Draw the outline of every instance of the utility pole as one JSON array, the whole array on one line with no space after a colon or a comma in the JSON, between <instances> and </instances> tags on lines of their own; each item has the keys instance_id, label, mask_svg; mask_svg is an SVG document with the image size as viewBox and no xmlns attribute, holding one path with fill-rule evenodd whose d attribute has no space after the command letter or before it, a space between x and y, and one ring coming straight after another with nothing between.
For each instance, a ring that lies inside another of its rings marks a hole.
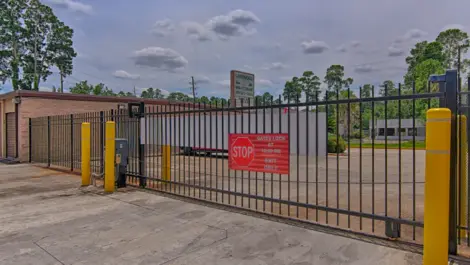
<instances>
[{"instance_id":1,"label":"utility pole","mask_svg":"<svg viewBox=\"0 0 470 265\"><path fill-rule=\"evenodd\" d=\"M194 78L192 75L191 77L192 92L193 96L193 104L196 104L196 98L195 94L196 96L195 89L195 85Z\"/></svg>"},{"instance_id":2,"label":"utility pole","mask_svg":"<svg viewBox=\"0 0 470 265\"><path fill-rule=\"evenodd\" d=\"M458 57L457 70L457 74L458 78L460 78L460 74L461 62L461 47L459 44L458 49Z\"/></svg>"},{"instance_id":3,"label":"utility pole","mask_svg":"<svg viewBox=\"0 0 470 265\"><path fill-rule=\"evenodd\" d=\"M37 28L35 25L34 47L34 85L33 83L34 89L35 89L38 82L37 71Z\"/></svg>"}]
</instances>

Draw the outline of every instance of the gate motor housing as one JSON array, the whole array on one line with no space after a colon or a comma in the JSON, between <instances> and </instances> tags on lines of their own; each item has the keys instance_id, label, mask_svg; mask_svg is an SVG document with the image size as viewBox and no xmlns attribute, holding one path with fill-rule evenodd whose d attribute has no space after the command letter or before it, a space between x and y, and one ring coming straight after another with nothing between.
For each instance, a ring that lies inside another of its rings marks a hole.
<instances>
[{"instance_id":1,"label":"gate motor housing","mask_svg":"<svg viewBox=\"0 0 470 265\"><path fill-rule=\"evenodd\" d=\"M115 180L118 188L125 187L126 187L126 176L128 161L129 150L128 145L128 139L116 138L115 141L115 164L116 168L115 173Z\"/></svg>"}]
</instances>

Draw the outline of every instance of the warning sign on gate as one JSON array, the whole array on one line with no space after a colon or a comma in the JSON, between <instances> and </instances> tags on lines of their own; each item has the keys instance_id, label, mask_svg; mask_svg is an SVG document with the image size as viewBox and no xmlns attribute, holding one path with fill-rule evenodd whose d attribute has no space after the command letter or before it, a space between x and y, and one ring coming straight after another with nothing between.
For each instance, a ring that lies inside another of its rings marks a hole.
<instances>
[{"instance_id":1,"label":"warning sign on gate","mask_svg":"<svg viewBox=\"0 0 470 265\"><path fill-rule=\"evenodd\" d=\"M229 168L233 170L241 170L270 173L287 174L289 173L289 143L288 134L229 134Z\"/></svg>"}]
</instances>

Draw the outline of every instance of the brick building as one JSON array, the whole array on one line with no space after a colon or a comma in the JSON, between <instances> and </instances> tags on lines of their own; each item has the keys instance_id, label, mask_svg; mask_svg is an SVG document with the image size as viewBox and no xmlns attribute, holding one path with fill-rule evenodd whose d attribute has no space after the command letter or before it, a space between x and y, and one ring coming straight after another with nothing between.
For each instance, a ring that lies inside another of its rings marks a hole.
<instances>
[{"instance_id":1,"label":"brick building","mask_svg":"<svg viewBox=\"0 0 470 265\"><path fill-rule=\"evenodd\" d=\"M45 116L73 114L106 110L115 109L120 105L126 106L130 102L143 102L147 105L169 105L171 101L164 99L147 99L128 97L119 97L99 96L75 94L31 91L22 90L20 91L15 91L0 95L0 158L4 158L8 157L17 158L21 161L27 161L29 153L29 118ZM175 102L173 104L180 104Z\"/></svg>"}]
</instances>

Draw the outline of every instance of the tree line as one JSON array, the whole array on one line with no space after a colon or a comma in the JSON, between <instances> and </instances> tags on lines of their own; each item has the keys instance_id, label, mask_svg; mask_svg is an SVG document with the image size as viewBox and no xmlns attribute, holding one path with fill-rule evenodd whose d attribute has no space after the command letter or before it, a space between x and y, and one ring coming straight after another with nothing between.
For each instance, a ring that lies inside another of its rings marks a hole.
<instances>
[{"instance_id":1,"label":"tree line","mask_svg":"<svg viewBox=\"0 0 470 265\"><path fill-rule=\"evenodd\" d=\"M423 41L416 43L405 60L408 67L405 75L403 84L397 84L390 80L386 80L377 88L370 84L366 84L355 90L351 90L353 78L345 76L345 69L343 65L335 64L327 68L323 81L327 88L322 94L321 87L322 83L320 77L311 71L304 71L300 77L295 76L290 80L286 81L283 92L284 101L295 103L301 101L313 102L322 101L331 101L352 98L367 98L379 96L393 96L417 93L434 92L438 89L437 85L428 83L429 75L445 73L445 69L458 69L459 76L469 76L468 69L470 59L461 59L462 55L468 52L469 44L468 34L460 29L449 29L439 33L434 41ZM359 129L369 129L369 122L373 119L403 119L415 117L424 120L427 108L438 107L438 99L429 100L410 100L379 102L357 104L334 104L327 109L323 105L311 111L327 112L329 132L334 132L338 129L337 122L346 131L353 133ZM361 118L364 124L358 123Z\"/></svg>"}]
</instances>

